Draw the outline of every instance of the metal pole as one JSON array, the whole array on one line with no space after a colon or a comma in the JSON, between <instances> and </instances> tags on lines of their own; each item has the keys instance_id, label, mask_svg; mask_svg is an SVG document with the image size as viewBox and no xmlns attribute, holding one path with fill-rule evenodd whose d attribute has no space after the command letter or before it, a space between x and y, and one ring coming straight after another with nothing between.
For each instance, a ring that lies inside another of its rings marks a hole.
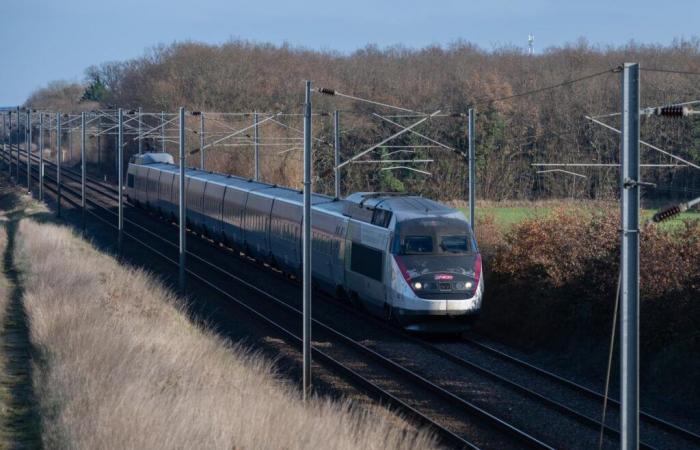
<instances>
[{"instance_id":1,"label":"metal pole","mask_svg":"<svg viewBox=\"0 0 700 450\"><path fill-rule=\"evenodd\" d=\"M9 144L8 151L8 174L10 178L12 177L12 173L11 169L12 163L12 112L8 110L8 119L9 123L8 140Z\"/></svg>"},{"instance_id":2,"label":"metal pole","mask_svg":"<svg viewBox=\"0 0 700 450\"><path fill-rule=\"evenodd\" d=\"M311 275L312 271L311 250L311 163L311 81L306 80L306 84L304 112L304 168L303 191L303 395L305 400L309 399L311 386L311 287Z\"/></svg>"},{"instance_id":3,"label":"metal pole","mask_svg":"<svg viewBox=\"0 0 700 450\"><path fill-rule=\"evenodd\" d=\"M259 138L258 113L254 111L254 180L259 182Z\"/></svg>"},{"instance_id":4,"label":"metal pole","mask_svg":"<svg viewBox=\"0 0 700 450\"><path fill-rule=\"evenodd\" d=\"M180 106L179 111L179 205L179 285L180 291L184 296L186 285L185 275L186 259L186 207L185 184L186 181L185 174L186 163L185 158L185 130L186 126L185 119L185 108Z\"/></svg>"},{"instance_id":5,"label":"metal pole","mask_svg":"<svg viewBox=\"0 0 700 450\"><path fill-rule=\"evenodd\" d=\"M43 202L43 187L44 165L44 140L43 119L44 115L42 111L39 116L39 172L38 176L39 180L39 200Z\"/></svg>"},{"instance_id":6,"label":"metal pole","mask_svg":"<svg viewBox=\"0 0 700 450\"><path fill-rule=\"evenodd\" d=\"M469 181L468 196L469 194L469 221L473 231L475 228L475 215L476 175L475 146L475 112L473 108L468 109L468 159Z\"/></svg>"},{"instance_id":7,"label":"metal pole","mask_svg":"<svg viewBox=\"0 0 700 450\"><path fill-rule=\"evenodd\" d=\"M100 134L102 127L102 116L99 112L100 116L98 120L97 146L98 160L98 175L102 175L101 168L102 170L101 163L101 134Z\"/></svg>"},{"instance_id":8,"label":"metal pole","mask_svg":"<svg viewBox=\"0 0 700 450\"><path fill-rule=\"evenodd\" d=\"M71 125L67 130L68 143L69 157L69 165L72 164L72 132L73 126L71 123ZM69 118L69 122L71 122L72 121L70 117Z\"/></svg>"},{"instance_id":9,"label":"metal pole","mask_svg":"<svg viewBox=\"0 0 700 450\"><path fill-rule=\"evenodd\" d=\"M5 134L4 136L5 154L4 158L6 159L8 170L8 175L10 175L10 167L11 145L11 113L7 111L4 115L4 124Z\"/></svg>"},{"instance_id":10,"label":"metal pole","mask_svg":"<svg viewBox=\"0 0 700 450\"><path fill-rule=\"evenodd\" d=\"M639 405L638 401L639 391L638 360L639 350L639 232L639 140L640 136L639 123L639 66L635 63L624 63L622 90L622 104L621 204L622 226L621 271L621 444L621 450L637 450L639 443Z\"/></svg>"},{"instance_id":11,"label":"metal pole","mask_svg":"<svg viewBox=\"0 0 700 450\"><path fill-rule=\"evenodd\" d=\"M161 144L161 151L164 152L166 151L165 132L165 112L161 112L160 116L160 120Z\"/></svg>"},{"instance_id":12,"label":"metal pole","mask_svg":"<svg viewBox=\"0 0 700 450\"><path fill-rule=\"evenodd\" d=\"M10 171L11 149L11 138L12 134L11 121L11 112L8 111L5 115L4 120L7 120L5 128L6 130L5 138L6 148L6 153L5 157L7 161L8 166L8 175L11 175Z\"/></svg>"},{"instance_id":13,"label":"metal pole","mask_svg":"<svg viewBox=\"0 0 700 450\"><path fill-rule=\"evenodd\" d=\"M142 138L142 109L140 106L138 109L138 153L139 155L143 153L142 150L143 139Z\"/></svg>"},{"instance_id":14,"label":"metal pole","mask_svg":"<svg viewBox=\"0 0 700 450\"><path fill-rule=\"evenodd\" d=\"M7 138L7 151L8 175L11 179L11 170L12 148L12 112L8 111L7 116L8 121Z\"/></svg>"},{"instance_id":15,"label":"metal pole","mask_svg":"<svg viewBox=\"0 0 700 450\"><path fill-rule=\"evenodd\" d=\"M62 144L61 131L61 114L56 112L56 173L57 195L57 216L61 218L61 168L62 152L61 148Z\"/></svg>"},{"instance_id":16,"label":"metal pole","mask_svg":"<svg viewBox=\"0 0 700 450\"><path fill-rule=\"evenodd\" d=\"M16 184L19 184L19 180L20 176L19 172L20 168L20 150L21 140L20 136L21 120L20 109L18 106L16 109L17 122L16 137L16 181L15 179Z\"/></svg>"},{"instance_id":17,"label":"metal pole","mask_svg":"<svg viewBox=\"0 0 700 450\"><path fill-rule=\"evenodd\" d=\"M31 193L31 165L32 145L32 141L33 135L32 130L32 126L31 109L28 109L26 118L28 131L27 132L28 137L27 148L27 190L30 195Z\"/></svg>"},{"instance_id":18,"label":"metal pole","mask_svg":"<svg viewBox=\"0 0 700 450\"><path fill-rule=\"evenodd\" d=\"M340 198L340 169L337 167L340 163L340 132L339 115L339 111L335 109L334 114L334 167L335 165L334 174L334 182L335 184L334 195L336 198Z\"/></svg>"},{"instance_id":19,"label":"metal pole","mask_svg":"<svg viewBox=\"0 0 700 450\"><path fill-rule=\"evenodd\" d=\"M3 114L3 136L2 134L3 142L3 161L5 161L7 157L7 112L6 112L4 113Z\"/></svg>"},{"instance_id":20,"label":"metal pole","mask_svg":"<svg viewBox=\"0 0 700 450\"><path fill-rule=\"evenodd\" d=\"M120 257L122 253L123 233L123 149L124 145L123 140L123 111L120 107L118 110L118 122L117 145L117 152L118 202L118 250Z\"/></svg>"},{"instance_id":21,"label":"metal pole","mask_svg":"<svg viewBox=\"0 0 700 450\"><path fill-rule=\"evenodd\" d=\"M205 171L205 135L204 112L200 112L200 169Z\"/></svg>"},{"instance_id":22,"label":"metal pole","mask_svg":"<svg viewBox=\"0 0 700 450\"><path fill-rule=\"evenodd\" d=\"M81 220L83 232L85 231L85 227L86 223L85 219L86 209L86 161L85 157L86 149L86 140L85 117L86 113L82 111L81 116L81 143L80 147L81 157L81 198L82 220Z\"/></svg>"}]
</instances>

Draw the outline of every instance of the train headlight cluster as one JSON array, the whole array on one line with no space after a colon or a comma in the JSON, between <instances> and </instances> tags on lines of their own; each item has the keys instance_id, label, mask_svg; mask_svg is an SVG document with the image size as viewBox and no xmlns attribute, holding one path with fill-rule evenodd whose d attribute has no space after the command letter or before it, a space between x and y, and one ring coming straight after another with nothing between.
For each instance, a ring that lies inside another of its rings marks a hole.
<instances>
[{"instance_id":1,"label":"train headlight cluster","mask_svg":"<svg viewBox=\"0 0 700 450\"><path fill-rule=\"evenodd\" d=\"M416 290L421 290L423 288L423 284L420 282L418 281L413 283L413 288Z\"/></svg>"}]
</instances>

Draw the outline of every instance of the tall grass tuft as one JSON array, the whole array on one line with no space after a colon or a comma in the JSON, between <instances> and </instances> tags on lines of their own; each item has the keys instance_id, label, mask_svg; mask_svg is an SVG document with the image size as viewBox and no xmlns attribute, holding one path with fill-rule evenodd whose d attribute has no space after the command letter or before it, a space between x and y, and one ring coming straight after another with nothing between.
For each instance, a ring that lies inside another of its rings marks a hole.
<instances>
[{"instance_id":1,"label":"tall grass tuft","mask_svg":"<svg viewBox=\"0 0 700 450\"><path fill-rule=\"evenodd\" d=\"M226 342L209 331L193 324L177 306L173 295L143 271L121 266L113 259L98 252L65 228L39 224L26 219L20 223L16 252L18 262L24 270L25 302L31 325L31 340L40 353L35 372L35 389L41 405L45 448L98 449L155 449L159 448L204 449L423 449L436 447L433 438L425 433L406 433L389 418L355 409L349 404L316 399L304 406L297 391L285 386L276 375L271 362L241 347Z\"/></svg>"}]
</instances>

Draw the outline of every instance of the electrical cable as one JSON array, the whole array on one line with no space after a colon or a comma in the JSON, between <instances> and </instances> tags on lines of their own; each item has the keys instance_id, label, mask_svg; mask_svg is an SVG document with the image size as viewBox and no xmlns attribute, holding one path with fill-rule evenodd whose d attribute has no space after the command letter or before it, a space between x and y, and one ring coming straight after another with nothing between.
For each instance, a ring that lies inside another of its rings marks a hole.
<instances>
[{"instance_id":1,"label":"electrical cable","mask_svg":"<svg viewBox=\"0 0 700 450\"><path fill-rule=\"evenodd\" d=\"M428 114L417 111L393 105L375 101L347 94L342 93L333 89L325 88L322 87L317 89L318 92L325 95L334 96L338 96L348 98L357 101L394 109L406 112L415 113L420 115L420 117L426 116Z\"/></svg>"},{"instance_id":2,"label":"electrical cable","mask_svg":"<svg viewBox=\"0 0 700 450\"><path fill-rule=\"evenodd\" d=\"M621 283L621 270L619 270L618 275L617 286L614 307L612 326L608 356L608 362L606 372L605 385L603 397L603 406L598 446L598 450L602 450L604 436L606 415L609 393L609 387L610 383L612 362L617 324L617 320L619 305L619 298Z\"/></svg>"},{"instance_id":3,"label":"electrical cable","mask_svg":"<svg viewBox=\"0 0 700 450\"><path fill-rule=\"evenodd\" d=\"M614 68L588 75L578 78L561 82L557 84L519 93L497 98L484 98L475 100L472 105L473 106L481 104L488 104L505 101L511 99L535 94L562 87L570 85L611 73L616 73L622 70L621 65Z\"/></svg>"},{"instance_id":4,"label":"electrical cable","mask_svg":"<svg viewBox=\"0 0 700 450\"><path fill-rule=\"evenodd\" d=\"M700 72L685 71L681 70L668 69L654 68L650 68L640 67L640 70L649 72L666 73L674 74L689 75L700 76Z\"/></svg>"}]
</instances>

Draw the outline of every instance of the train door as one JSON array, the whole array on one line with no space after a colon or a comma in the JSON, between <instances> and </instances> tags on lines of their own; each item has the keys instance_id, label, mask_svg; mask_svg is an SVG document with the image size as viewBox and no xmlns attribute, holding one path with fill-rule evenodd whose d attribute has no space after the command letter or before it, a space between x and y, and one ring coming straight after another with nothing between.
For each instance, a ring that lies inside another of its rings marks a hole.
<instances>
[{"instance_id":1,"label":"train door","mask_svg":"<svg viewBox=\"0 0 700 450\"><path fill-rule=\"evenodd\" d=\"M165 171L161 174L160 183L159 197L163 215L171 218L175 216L177 210L176 207L178 200L177 186L175 180L175 172ZM172 192L175 186L175 193Z\"/></svg>"},{"instance_id":2,"label":"train door","mask_svg":"<svg viewBox=\"0 0 700 450\"><path fill-rule=\"evenodd\" d=\"M147 197L146 201L151 208L159 208L159 179L162 171L158 169L152 168L148 171L147 186Z\"/></svg>"},{"instance_id":3,"label":"train door","mask_svg":"<svg viewBox=\"0 0 700 450\"><path fill-rule=\"evenodd\" d=\"M264 194L257 191L249 191L247 199L244 218L244 228L245 246L252 257L266 261L270 259L269 232L270 217L273 201L273 197Z\"/></svg>"},{"instance_id":4,"label":"train door","mask_svg":"<svg viewBox=\"0 0 700 450\"><path fill-rule=\"evenodd\" d=\"M332 275L332 244L333 242L331 217L321 212L312 209L312 268L313 274L319 284L324 285L324 288L330 288L333 282Z\"/></svg>"},{"instance_id":5,"label":"train door","mask_svg":"<svg viewBox=\"0 0 700 450\"><path fill-rule=\"evenodd\" d=\"M210 236L219 239L222 232L222 207L224 196L225 186L221 184L213 182L207 182L204 193L203 204L203 219L206 229Z\"/></svg>"},{"instance_id":6,"label":"train door","mask_svg":"<svg viewBox=\"0 0 700 450\"><path fill-rule=\"evenodd\" d=\"M383 312L386 295L386 291L384 283L385 272L384 268L388 247L389 230L366 223L350 220L348 224L348 233L346 243L346 282L350 292L357 295L362 302L370 309L377 313Z\"/></svg>"},{"instance_id":7,"label":"train door","mask_svg":"<svg viewBox=\"0 0 700 450\"><path fill-rule=\"evenodd\" d=\"M244 225L243 221L248 192L232 185L228 185L225 190L222 208L222 233L226 242L238 249L244 248Z\"/></svg>"},{"instance_id":8,"label":"train door","mask_svg":"<svg viewBox=\"0 0 700 450\"><path fill-rule=\"evenodd\" d=\"M202 232L204 224L202 211L203 212L202 204L207 181L197 177L194 173L187 176L186 191L187 222L190 226L190 227L198 232Z\"/></svg>"},{"instance_id":9,"label":"train door","mask_svg":"<svg viewBox=\"0 0 700 450\"><path fill-rule=\"evenodd\" d=\"M280 198L276 198L273 203L270 221L270 232L269 237L271 250L276 263L281 269L297 275L301 273L302 260L301 251L301 225L302 207L298 202L288 201Z\"/></svg>"}]
</instances>

